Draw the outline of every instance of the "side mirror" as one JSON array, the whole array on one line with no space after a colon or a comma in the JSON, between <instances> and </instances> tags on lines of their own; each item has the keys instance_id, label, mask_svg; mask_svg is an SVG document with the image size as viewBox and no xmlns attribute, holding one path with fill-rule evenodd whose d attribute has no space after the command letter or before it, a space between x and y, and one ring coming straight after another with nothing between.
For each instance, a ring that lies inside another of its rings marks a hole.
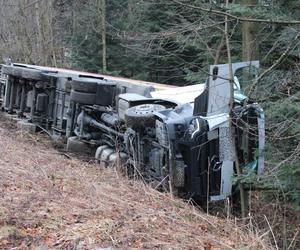
<instances>
[{"instance_id":1,"label":"side mirror","mask_svg":"<svg viewBox=\"0 0 300 250\"><path fill-rule=\"evenodd\" d=\"M219 69L216 65L213 69L213 80L216 80L218 77L218 73Z\"/></svg>"}]
</instances>

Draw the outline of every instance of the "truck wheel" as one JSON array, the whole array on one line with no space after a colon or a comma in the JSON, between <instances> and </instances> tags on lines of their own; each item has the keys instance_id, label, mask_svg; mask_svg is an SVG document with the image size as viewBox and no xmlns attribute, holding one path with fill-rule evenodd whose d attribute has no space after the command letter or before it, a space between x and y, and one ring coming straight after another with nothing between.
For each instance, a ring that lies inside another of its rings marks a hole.
<instances>
[{"instance_id":1,"label":"truck wheel","mask_svg":"<svg viewBox=\"0 0 300 250\"><path fill-rule=\"evenodd\" d=\"M135 106L128 109L125 114L125 122L128 127L135 127L154 126L155 124L154 113L162 110L166 108L162 105L156 104L144 104L136 106Z\"/></svg>"},{"instance_id":2,"label":"truck wheel","mask_svg":"<svg viewBox=\"0 0 300 250\"><path fill-rule=\"evenodd\" d=\"M96 98L96 94L90 93L88 93L80 92L72 90L71 93L70 97L71 101L73 101L77 103L88 105L92 105L95 104Z\"/></svg>"},{"instance_id":3,"label":"truck wheel","mask_svg":"<svg viewBox=\"0 0 300 250\"><path fill-rule=\"evenodd\" d=\"M10 66L4 65L2 68L2 73L5 74L10 75L16 77L22 77L22 75L24 68L18 68L14 66Z\"/></svg>"},{"instance_id":4,"label":"truck wheel","mask_svg":"<svg viewBox=\"0 0 300 250\"><path fill-rule=\"evenodd\" d=\"M13 70L12 66L4 65L2 67L2 73L8 75L13 75Z\"/></svg>"},{"instance_id":5,"label":"truck wheel","mask_svg":"<svg viewBox=\"0 0 300 250\"><path fill-rule=\"evenodd\" d=\"M92 152L92 150L90 146L86 143L80 140L78 137L74 136L73 137L69 137L67 143L67 148L66 148L68 152L77 153L82 153L91 154Z\"/></svg>"},{"instance_id":6,"label":"truck wheel","mask_svg":"<svg viewBox=\"0 0 300 250\"><path fill-rule=\"evenodd\" d=\"M42 80L42 73L40 71L33 69L22 69L22 77L26 79L34 80L38 81ZM18 70L17 67L15 70L19 71Z\"/></svg>"},{"instance_id":7,"label":"truck wheel","mask_svg":"<svg viewBox=\"0 0 300 250\"><path fill-rule=\"evenodd\" d=\"M98 82L85 79L73 79L71 84L72 86L72 90L79 91L77 92L92 93L96 93L97 89Z\"/></svg>"}]
</instances>

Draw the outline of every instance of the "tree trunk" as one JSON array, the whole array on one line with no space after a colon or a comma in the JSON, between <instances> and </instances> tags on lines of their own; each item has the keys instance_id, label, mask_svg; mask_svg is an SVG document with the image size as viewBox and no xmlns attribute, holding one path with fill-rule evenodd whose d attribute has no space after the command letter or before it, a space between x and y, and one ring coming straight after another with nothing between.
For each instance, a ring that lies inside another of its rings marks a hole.
<instances>
[{"instance_id":1,"label":"tree trunk","mask_svg":"<svg viewBox=\"0 0 300 250\"><path fill-rule=\"evenodd\" d=\"M107 52L106 35L106 0L101 0L101 25L102 43L102 69L103 73L107 72Z\"/></svg>"},{"instance_id":2,"label":"tree trunk","mask_svg":"<svg viewBox=\"0 0 300 250\"><path fill-rule=\"evenodd\" d=\"M227 51L229 70L230 91L230 116L231 114L230 121L230 131L232 134L232 140L234 143L235 139L235 135L233 132L233 117L232 117L234 106L234 78L232 65L231 50L229 38L228 23L228 18L226 15L225 20L225 29L224 27L225 40ZM242 218L245 218L247 214L247 201L244 187L242 183L239 183L240 196L241 202L241 214ZM237 172L237 176L241 176L242 175L242 171L240 165L239 159L238 158L237 149L235 146L235 167ZM226 0L226 8L228 5L229 0Z\"/></svg>"},{"instance_id":3,"label":"tree trunk","mask_svg":"<svg viewBox=\"0 0 300 250\"><path fill-rule=\"evenodd\" d=\"M258 24L256 23L244 21L242 25L242 39L243 57L243 61L258 60L259 58L259 51L257 37L256 38L257 26ZM239 0L238 3L239 3L243 6L249 6L247 7L255 6L258 4L258 0Z\"/></svg>"},{"instance_id":4,"label":"tree trunk","mask_svg":"<svg viewBox=\"0 0 300 250\"><path fill-rule=\"evenodd\" d=\"M44 51L45 53L44 48L43 29L42 25L43 25L41 18L41 5L40 1L36 1L35 6L35 17L36 21L37 37L37 51L35 61L40 64L45 65L45 62L44 57L45 59ZM41 56L42 55L44 56Z\"/></svg>"}]
</instances>

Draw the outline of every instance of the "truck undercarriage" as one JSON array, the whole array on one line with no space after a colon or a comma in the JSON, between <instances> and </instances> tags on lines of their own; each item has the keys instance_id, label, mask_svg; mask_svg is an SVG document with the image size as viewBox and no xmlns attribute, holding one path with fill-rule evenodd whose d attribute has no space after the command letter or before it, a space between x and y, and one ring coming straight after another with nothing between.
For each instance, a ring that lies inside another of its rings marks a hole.
<instances>
[{"instance_id":1,"label":"truck undercarriage","mask_svg":"<svg viewBox=\"0 0 300 250\"><path fill-rule=\"evenodd\" d=\"M2 109L13 116L23 127L46 130L53 139L63 138L67 139L67 149L71 151L94 153L96 159L104 164L121 166L128 174L138 176L162 190L169 190L183 197L201 200L222 200L232 194L232 178L235 172L235 161L238 160L243 169L249 169L260 175L263 171L264 130L264 113L257 103L248 99L243 93L237 77L234 82L234 110L230 111L230 84L227 64L210 66L207 83L183 87L177 87L137 81L69 70L18 64L1 66L1 78L0 93L2 100ZM251 67L258 68L258 62L233 63L233 73Z\"/></svg>"}]
</instances>

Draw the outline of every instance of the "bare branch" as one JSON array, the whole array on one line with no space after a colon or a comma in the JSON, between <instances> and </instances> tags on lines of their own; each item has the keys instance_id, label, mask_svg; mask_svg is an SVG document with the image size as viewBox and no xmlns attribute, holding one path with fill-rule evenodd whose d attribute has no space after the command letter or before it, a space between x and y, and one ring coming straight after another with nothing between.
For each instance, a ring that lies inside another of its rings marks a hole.
<instances>
[{"instance_id":1,"label":"bare branch","mask_svg":"<svg viewBox=\"0 0 300 250\"><path fill-rule=\"evenodd\" d=\"M265 23L283 25L299 25L300 23L300 21L296 21L294 20L290 21L270 20L266 19L246 18L237 16L223 11L215 10L211 8L206 8L198 6L192 5L178 1L179 0L171 0L174 2L183 6L190 8L197 9L202 11L211 13L217 15L221 16L225 16L229 18L235 19L239 21L243 21L261 23Z\"/></svg>"},{"instance_id":2,"label":"bare branch","mask_svg":"<svg viewBox=\"0 0 300 250\"><path fill-rule=\"evenodd\" d=\"M289 45L281 56L276 60L274 64L267 69L261 74L255 80L250 89L249 94L250 96L253 91L255 87L261 79L271 72L274 69L279 65L281 64L284 59L285 59L289 52L299 45L300 43L300 41L298 41L300 37L300 33L297 33L297 34L292 40Z\"/></svg>"}]
</instances>

